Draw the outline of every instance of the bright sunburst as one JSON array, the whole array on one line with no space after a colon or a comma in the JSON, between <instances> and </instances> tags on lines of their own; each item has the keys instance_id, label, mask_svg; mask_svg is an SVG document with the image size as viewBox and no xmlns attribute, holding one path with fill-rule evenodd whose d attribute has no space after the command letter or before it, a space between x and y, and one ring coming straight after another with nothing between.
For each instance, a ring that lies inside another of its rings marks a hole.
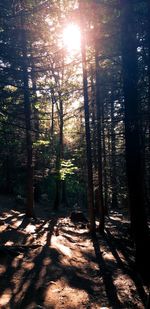
<instances>
[{"instance_id":1,"label":"bright sunburst","mask_svg":"<svg viewBox=\"0 0 150 309\"><path fill-rule=\"evenodd\" d=\"M78 26L74 24L68 24L68 27L67 25L63 32L63 43L65 47L68 51L68 52L73 53L78 52L80 49L80 30Z\"/></svg>"}]
</instances>

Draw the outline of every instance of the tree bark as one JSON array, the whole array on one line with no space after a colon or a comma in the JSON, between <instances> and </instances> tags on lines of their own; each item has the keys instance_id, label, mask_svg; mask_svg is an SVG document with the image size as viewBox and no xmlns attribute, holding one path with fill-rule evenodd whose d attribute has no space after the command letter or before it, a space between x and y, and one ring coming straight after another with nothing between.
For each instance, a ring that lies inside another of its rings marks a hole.
<instances>
[{"instance_id":1,"label":"tree bark","mask_svg":"<svg viewBox=\"0 0 150 309\"><path fill-rule=\"evenodd\" d=\"M36 93L37 89L36 83L35 68L33 55L31 55L31 75L32 85L33 97L32 101L33 111L34 120L33 124L34 122L34 127L36 132L35 133L35 137L37 141L39 138L39 112L37 108L36 109L35 105L37 101L37 91Z\"/></svg>"},{"instance_id":2,"label":"tree bark","mask_svg":"<svg viewBox=\"0 0 150 309\"><path fill-rule=\"evenodd\" d=\"M115 133L114 118L114 100L113 89L110 91L112 92L111 95L111 149L112 167L112 173L111 177L112 187L112 199L111 204L112 208L117 208L118 205L117 200L117 189L116 172L116 137Z\"/></svg>"},{"instance_id":3,"label":"tree bark","mask_svg":"<svg viewBox=\"0 0 150 309\"><path fill-rule=\"evenodd\" d=\"M104 205L103 194L103 190L102 171L102 149L101 138L102 118L102 108L101 104L100 87L100 73L99 69L98 52L97 44L96 43L95 50L95 56L96 76L96 116L97 136L97 145L98 165L98 201L100 221L99 228L100 232L104 232L105 220Z\"/></svg>"},{"instance_id":4,"label":"tree bark","mask_svg":"<svg viewBox=\"0 0 150 309\"><path fill-rule=\"evenodd\" d=\"M150 4L149 0L147 0L148 8L148 16L147 20L148 24L147 29L148 47L148 113L150 118ZM148 203L150 203L150 162L149 161L148 176L148 186L147 184L148 189L147 191L149 192L148 195ZM148 146L148 153L150 157L150 120L149 123L149 129Z\"/></svg>"},{"instance_id":5,"label":"tree bark","mask_svg":"<svg viewBox=\"0 0 150 309\"><path fill-rule=\"evenodd\" d=\"M97 157L96 140L96 111L95 104L96 106L95 101L95 91L94 78L93 69L91 65L90 76L91 74L90 82L91 80L91 104L92 120L92 133L93 155L93 159L94 163L93 161L95 171L97 171Z\"/></svg>"},{"instance_id":6,"label":"tree bark","mask_svg":"<svg viewBox=\"0 0 150 309\"><path fill-rule=\"evenodd\" d=\"M125 132L126 154L126 161L128 184L130 209L131 223L131 227L134 239L136 251L136 263L145 276L148 274L149 264L149 253L148 251L149 235L144 206L144 197L143 176L140 139L139 114L137 85L138 79L137 61L136 38L136 34L134 20L133 4L130 0L126 0L122 5L121 9L122 13L122 54L123 76L123 80L125 104Z\"/></svg>"},{"instance_id":7,"label":"tree bark","mask_svg":"<svg viewBox=\"0 0 150 309\"><path fill-rule=\"evenodd\" d=\"M103 123L102 134L103 149L103 153L104 167L104 202L105 214L109 215L108 214L108 187L107 172L107 168L108 164L106 156L106 149L105 132L105 127ZM104 120L104 102L102 105L102 117Z\"/></svg>"},{"instance_id":8,"label":"tree bark","mask_svg":"<svg viewBox=\"0 0 150 309\"><path fill-rule=\"evenodd\" d=\"M85 124L86 144L86 149L87 169L87 174L88 178L87 182L88 188L87 187L88 193L88 198L89 218L90 223L89 228L91 233L94 234L95 232L95 223L94 202L93 181L92 155L91 148L91 136L89 118L89 106L88 87L87 70L86 53L84 35L84 31L82 30L81 47L82 59L83 79L83 85L84 105ZM81 29L83 29L84 29L82 24L83 18L82 9L80 6L81 20Z\"/></svg>"},{"instance_id":9,"label":"tree bark","mask_svg":"<svg viewBox=\"0 0 150 309\"><path fill-rule=\"evenodd\" d=\"M26 165L27 171L27 179L26 177L27 183L27 199L26 210L26 214L29 218L34 216L34 200L33 179L33 157L32 144L31 123L31 106L30 97L29 86L28 69L28 65L27 46L27 42L25 24L24 17L25 16L21 15L21 20L22 48L22 59L23 79L23 83L24 103L25 120L26 130L26 141L27 161Z\"/></svg>"}]
</instances>

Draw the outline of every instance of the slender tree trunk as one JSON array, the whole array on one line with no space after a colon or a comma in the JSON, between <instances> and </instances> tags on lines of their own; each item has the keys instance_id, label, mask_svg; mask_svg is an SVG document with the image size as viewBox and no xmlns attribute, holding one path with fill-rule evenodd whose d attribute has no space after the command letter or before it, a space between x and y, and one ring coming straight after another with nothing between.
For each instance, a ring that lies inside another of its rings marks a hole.
<instances>
[{"instance_id":1,"label":"slender tree trunk","mask_svg":"<svg viewBox=\"0 0 150 309\"><path fill-rule=\"evenodd\" d=\"M85 45L84 34L82 29L81 49L82 57L83 81L83 86L84 102L84 106L85 124L86 144L86 150L87 166L88 184L88 188L87 189L88 193L88 197L89 217L90 224L89 228L91 233L94 234L95 232L95 222L94 203L93 183L93 174L92 161L91 142L91 136L89 120L89 106L88 89L87 70L86 54ZM82 22L83 20L82 9L80 6L81 18L81 30L82 28Z\"/></svg>"},{"instance_id":2,"label":"slender tree trunk","mask_svg":"<svg viewBox=\"0 0 150 309\"><path fill-rule=\"evenodd\" d=\"M50 150L53 156L54 154L54 107L56 103L54 91L53 87L51 90L51 105L52 103L51 108L51 117L50 132L50 139L51 141L50 146Z\"/></svg>"},{"instance_id":3,"label":"slender tree trunk","mask_svg":"<svg viewBox=\"0 0 150 309\"><path fill-rule=\"evenodd\" d=\"M108 188L107 173L107 169L108 163L107 165L106 150L105 131L105 127L103 123L102 132L102 136L103 148L103 152L104 168L104 202L105 214L109 215L108 214ZM104 120L104 104L102 104L102 117Z\"/></svg>"},{"instance_id":4,"label":"slender tree trunk","mask_svg":"<svg viewBox=\"0 0 150 309\"><path fill-rule=\"evenodd\" d=\"M64 80L64 54L62 54L62 60L63 66L61 74L61 80L59 74L57 77L56 75L53 68L53 77L54 75L55 82L58 88L59 104L58 112L59 120L59 142L57 154L56 165L56 172L57 176L56 181L56 193L54 205L54 209L58 209L59 208L61 203L67 205L67 201L66 188L65 179L62 181L60 172L61 168L61 163L64 158L64 114L63 101L61 93L61 84L63 84ZM52 96L53 102L56 102L55 96L53 90L52 91Z\"/></svg>"},{"instance_id":5,"label":"slender tree trunk","mask_svg":"<svg viewBox=\"0 0 150 309\"><path fill-rule=\"evenodd\" d=\"M150 4L149 0L147 0L148 6L148 16L147 20L148 22L147 32L148 42L148 113L150 118ZM148 192L148 203L150 203L150 162L148 162L149 166L148 167L148 186L147 184L148 190L147 190ZM150 120L149 123L149 128L148 145L148 152L150 158Z\"/></svg>"},{"instance_id":6,"label":"slender tree trunk","mask_svg":"<svg viewBox=\"0 0 150 309\"><path fill-rule=\"evenodd\" d=\"M22 60L23 78L23 82L24 102L25 122L26 128L26 137L27 165L27 179L26 177L27 183L27 195L26 214L27 216L32 217L34 216L34 200L33 179L33 161L32 144L31 123L31 106L30 97L29 86L28 69L28 65L27 46L27 42L25 24L24 17L22 14L21 18L22 36Z\"/></svg>"},{"instance_id":7,"label":"slender tree trunk","mask_svg":"<svg viewBox=\"0 0 150 309\"><path fill-rule=\"evenodd\" d=\"M56 189L54 205L54 209L57 210L59 209L61 201L61 177L60 173L61 165L61 149L62 135L62 131L60 127L60 135L58 148L56 160Z\"/></svg>"},{"instance_id":8,"label":"slender tree trunk","mask_svg":"<svg viewBox=\"0 0 150 309\"><path fill-rule=\"evenodd\" d=\"M54 209L56 209L57 210L60 206L61 203L66 206L67 206L67 201L66 186L65 179L63 180L62 181L60 173L61 165L61 161L63 160L64 156L64 135L63 131L64 127L64 119L63 102L61 97L61 93L59 93L59 141L57 157L56 168L57 177L56 182L56 195L54 205Z\"/></svg>"},{"instance_id":9,"label":"slender tree trunk","mask_svg":"<svg viewBox=\"0 0 150 309\"><path fill-rule=\"evenodd\" d=\"M4 130L5 144L5 157L3 162L5 174L5 179L4 192L7 194L11 194L13 190L12 189L11 175L12 171L13 163L12 161L11 163L12 157L10 154L9 144L8 137L5 132ZM11 161L10 159L11 157Z\"/></svg>"},{"instance_id":10,"label":"slender tree trunk","mask_svg":"<svg viewBox=\"0 0 150 309\"><path fill-rule=\"evenodd\" d=\"M111 134L109 126L107 128L107 132L108 148L108 163L109 167L108 176L108 188L111 187L111 164L112 160L111 155ZM111 200L110 191L109 192L109 204L111 204Z\"/></svg>"},{"instance_id":11,"label":"slender tree trunk","mask_svg":"<svg viewBox=\"0 0 150 309\"><path fill-rule=\"evenodd\" d=\"M64 129L64 117L63 102L61 98L61 94L60 97L60 159L63 160L64 158L64 131L63 133ZM67 196L66 185L66 181L65 179L61 179L60 189L61 199L61 203L63 206L67 206Z\"/></svg>"},{"instance_id":12,"label":"slender tree trunk","mask_svg":"<svg viewBox=\"0 0 150 309\"><path fill-rule=\"evenodd\" d=\"M65 205L63 206L68 207L67 192L66 186L66 182L65 179L61 181L61 186L62 192L61 201L62 205Z\"/></svg>"},{"instance_id":13,"label":"slender tree trunk","mask_svg":"<svg viewBox=\"0 0 150 309\"><path fill-rule=\"evenodd\" d=\"M93 150L93 161L95 162L93 162L95 170L96 172L97 168L97 157L96 140L96 117L95 113L96 115L95 100L95 91L94 78L93 69L91 66L91 73L90 71L91 75L91 104L92 120L92 134Z\"/></svg>"},{"instance_id":14,"label":"slender tree trunk","mask_svg":"<svg viewBox=\"0 0 150 309\"><path fill-rule=\"evenodd\" d=\"M116 172L116 137L115 133L114 118L114 96L112 92L111 97L111 149L112 167L112 173L111 177L112 187L112 204L111 202L112 208L117 208L118 205L117 200L117 189ZM113 93L113 90L112 91Z\"/></svg>"},{"instance_id":15,"label":"slender tree trunk","mask_svg":"<svg viewBox=\"0 0 150 309\"><path fill-rule=\"evenodd\" d=\"M142 166L140 138L139 115L138 105L137 82L138 78L137 65L136 36L134 21L133 4L130 0L127 0L124 2L121 1L122 17L122 53L123 75L124 90L125 104L125 131L126 153L126 160L127 172L129 195L130 210L131 220L131 226L135 244L136 250L136 262L139 268L145 276L148 275L149 263L149 254L148 249L149 237L144 205L144 198L143 177Z\"/></svg>"},{"instance_id":16,"label":"slender tree trunk","mask_svg":"<svg viewBox=\"0 0 150 309\"><path fill-rule=\"evenodd\" d=\"M96 116L97 136L97 145L98 165L98 197L99 209L100 223L99 228L100 232L104 232L105 220L104 204L103 197L103 192L102 173L102 152L101 137L101 133L102 123L101 125L102 119L102 111L100 91L100 74L99 69L98 52L97 45L95 48L95 55L96 75Z\"/></svg>"},{"instance_id":17,"label":"slender tree trunk","mask_svg":"<svg viewBox=\"0 0 150 309\"><path fill-rule=\"evenodd\" d=\"M56 190L55 197L54 206L54 210L58 211L57 210L59 209L60 205L60 185L61 187L60 175L57 171L56 174L57 172L56 178L57 176L56 181ZM60 168L58 168L58 166L55 168L60 170ZM57 162L56 164L58 164ZM58 158L57 159L58 161Z\"/></svg>"},{"instance_id":18,"label":"slender tree trunk","mask_svg":"<svg viewBox=\"0 0 150 309\"><path fill-rule=\"evenodd\" d=\"M37 91L36 93L37 89L36 80L35 72L35 68L33 56L31 56L31 68L32 66L31 73L32 86L33 96L32 102L33 110L34 122L32 123L34 123L35 135L36 140L40 139L39 138L39 112L36 107L35 105L37 101Z\"/></svg>"},{"instance_id":19,"label":"slender tree trunk","mask_svg":"<svg viewBox=\"0 0 150 309\"><path fill-rule=\"evenodd\" d=\"M54 104L52 100L51 112L52 116L51 114L51 124L50 133L51 143L52 153L53 155L54 149Z\"/></svg>"}]
</instances>

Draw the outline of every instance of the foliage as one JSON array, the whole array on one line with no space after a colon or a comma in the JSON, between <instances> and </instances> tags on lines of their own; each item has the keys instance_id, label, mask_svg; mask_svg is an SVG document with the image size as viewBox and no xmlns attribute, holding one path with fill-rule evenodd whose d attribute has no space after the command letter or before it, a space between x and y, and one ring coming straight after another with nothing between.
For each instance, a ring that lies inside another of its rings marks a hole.
<instances>
[{"instance_id":1,"label":"foliage","mask_svg":"<svg viewBox=\"0 0 150 309\"><path fill-rule=\"evenodd\" d=\"M74 165L72 161L70 159L68 160L63 160L61 161L60 176L61 180L65 180L66 178L67 177L71 175L72 175L76 174L74 173L78 171L78 167Z\"/></svg>"},{"instance_id":2,"label":"foliage","mask_svg":"<svg viewBox=\"0 0 150 309\"><path fill-rule=\"evenodd\" d=\"M28 77L29 94L31 105L31 128L33 155L34 179L35 184L39 182L43 192L47 193L53 201L56 189L55 180L66 181L68 194L75 196L85 195L87 182L86 159L85 126L83 98L82 71L82 63L80 50L76 53L70 54L63 45L62 35L64 26L71 22L79 24L79 17L80 13L75 0L65 1L56 0L52 2L36 1L25 1L22 7L19 1L4 1L0 0L0 12L1 16L0 23L0 185L1 191L25 194L27 150L26 143L26 131L24 105L23 66L22 32L26 33L26 49L27 57L26 62ZM91 134L93 179L95 188L98 183L98 151L97 142L99 138L101 142L103 195L106 205L111 209L115 192L117 202L115 206L122 207L128 195L126 171L125 140L125 107L122 62L121 23L122 10L117 1L81 1L83 11L82 30L85 34L89 107L89 121ZM149 105L150 95L149 82L150 78L149 69L150 42L149 25L149 5L147 0L134 1L134 14L137 50L138 70L138 80L137 87L139 99L139 111L140 133L145 191L145 205L149 204L150 195L149 180L150 174L149 151ZM99 89L99 104L101 111L101 139L98 135L96 127L97 123L96 114L96 89ZM95 49L97 49L99 76L99 81L97 86L96 76ZM24 20L24 27L21 26L21 13Z\"/></svg>"}]
</instances>

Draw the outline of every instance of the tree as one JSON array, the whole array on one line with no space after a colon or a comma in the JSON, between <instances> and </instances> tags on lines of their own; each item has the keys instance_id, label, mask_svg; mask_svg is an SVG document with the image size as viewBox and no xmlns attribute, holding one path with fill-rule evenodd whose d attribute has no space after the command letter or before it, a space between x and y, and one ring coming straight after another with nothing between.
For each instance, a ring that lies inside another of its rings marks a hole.
<instances>
[{"instance_id":1,"label":"tree","mask_svg":"<svg viewBox=\"0 0 150 309\"><path fill-rule=\"evenodd\" d=\"M22 60L23 80L23 84L24 104L25 119L26 131L26 139L27 159L27 163L26 168L27 176L26 180L27 186L27 195L26 210L26 214L29 218L34 216L34 210L33 212L34 205L34 201L33 180L34 179L33 172L33 158L32 143L31 122L31 105L29 88L28 67L27 45L26 30L26 21L25 23L23 12L21 12L21 25L22 53Z\"/></svg>"},{"instance_id":2,"label":"tree","mask_svg":"<svg viewBox=\"0 0 150 309\"><path fill-rule=\"evenodd\" d=\"M98 200L99 206L100 224L99 228L101 232L104 232L105 218L104 207L103 192L102 173L102 146L101 142L102 138L102 105L100 93L100 86L101 88L100 81L100 74L98 56L98 47L96 43L95 48L95 57L96 77L96 114L97 134L97 146L98 166Z\"/></svg>"},{"instance_id":3,"label":"tree","mask_svg":"<svg viewBox=\"0 0 150 309\"><path fill-rule=\"evenodd\" d=\"M123 83L125 106L125 132L126 154L126 160L127 172L129 195L131 222L132 231L136 249L136 263L143 272L145 268L145 262L148 267L149 255L147 249L147 245L149 242L149 236L144 205L144 196L142 164L141 151L140 137L139 114L139 106L137 86L138 79L137 60L136 35L135 29L134 16L134 7L132 2L129 0L121 4L122 32L122 55L123 77Z\"/></svg>"},{"instance_id":4,"label":"tree","mask_svg":"<svg viewBox=\"0 0 150 309\"><path fill-rule=\"evenodd\" d=\"M93 175L92 162L91 141L91 136L89 120L89 108L88 87L87 70L86 53L85 42L84 38L85 34L85 26L83 22L84 18L83 12L84 6L83 7L81 2L79 8L80 12L82 37L81 38L81 50L82 56L83 76L83 83L84 103L85 123L86 144L86 154L87 164L88 184L88 188L87 186L88 194L88 201L89 213L90 227L90 232L93 233L95 232L95 221L94 206L94 202L93 181Z\"/></svg>"}]
</instances>

